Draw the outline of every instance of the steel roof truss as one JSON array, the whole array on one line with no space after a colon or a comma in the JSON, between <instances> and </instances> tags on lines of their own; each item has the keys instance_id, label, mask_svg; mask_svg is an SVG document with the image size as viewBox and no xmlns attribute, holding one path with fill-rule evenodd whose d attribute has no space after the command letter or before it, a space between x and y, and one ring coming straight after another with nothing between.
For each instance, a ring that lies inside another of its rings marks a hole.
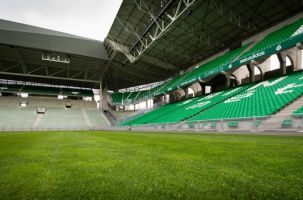
<instances>
[{"instance_id":1,"label":"steel roof truss","mask_svg":"<svg viewBox=\"0 0 303 200\"><path fill-rule=\"evenodd\" d=\"M84 72L81 71L71 76L72 79L77 77L83 74Z\"/></svg>"},{"instance_id":2,"label":"steel roof truss","mask_svg":"<svg viewBox=\"0 0 303 200\"><path fill-rule=\"evenodd\" d=\"M6 72L10 70L19 66L20 66L20 63L13 65L5 68L0 71L2 72ZM2 65L2 67L3 67L3 66Z\"/></svg>"},{"instance_id":3,"label":"steel roof truss","mask_svg":"<svg viewBox=\"0 0 303 200\"><path fill-rule=\"evenodd\" d=\"M248 21L249 20L246 20L242 17L234 12L228 5L224 4L223 0L209 0L209 4L210 8L215 10L218 14L226 19L235 25L240 28L248 31L251 30L255 30L256 28L256 26Z\"/></svg>"},{"instance_id":4,"label":"steel roof truss","mask_svg":"<svg viewBox=\"0 0 303 200\"><path fill-rule=\"evenodd\" d=\"M0 74L7 75L14 75L28 77L45 78L49 79L66 80L72 81L85 82L99 83L99 81L91 80L75 79L62 77L54 76L55 75L51 76L40 75L28 74L19 73L9 72L0 72Z\"/></svg>"},{"instance_id":5,"label":"steel roof truss","mask_svg":"<svg viewBox=\"0 0 303 200\"><path fill-rule=\"evenodd\" d=\"M44 66L40 66L42 67L39 67L33 70L28 72L27 74L31 74L44 68Z\"/></svg>"},{"instance_id":6,"label":"steel roof truss","mask_svg":"<svg viewBox=\"0 0 303 200\"><path fill-rule=\"evenodd\" d=\"M55 72L54 73L49 75L50 77L54 77L56 75L61 73L65 71L65 69L60 69L62 70L59 70Z\"/></svg>"},{"instance_id":7,"label":"steel roof truss","mask_svg":"<svg viewBox=\"0 0 303 200\"><path fill-rule=\"evenodd\" d=\"M172 13L164 15L163 18L156 18L150 11L145 8L143 0L139 0L142 2L140 3L137 2L139 1L135 1L137 6L140 11L146 12L150 15L151 19L155 22L156 26L153 32L150 31L148 34L141 36L137 33L138 40L141 44L140 46L136 46L136 45L130 49L130 52L133 58L129 60L132 63L138 60L147 49L152 46L155 41L164 35L174 22L186 11L194 4L195 0L179 0L176 9L174 9Z\"/></svg>"},{"instance_id":8,"label":"steel roof truss","mask_svg":"<svg viewBox=\"0 0 303 200\"><path fill-rule=\"evenodd\" d=\"M21 65L23 72L23 73L27 73L28 70L26 65L24 61L24 59L20 51L20 50L15 47L14 48L15 52L18 59Z\"/></svg>"}]
</instances>

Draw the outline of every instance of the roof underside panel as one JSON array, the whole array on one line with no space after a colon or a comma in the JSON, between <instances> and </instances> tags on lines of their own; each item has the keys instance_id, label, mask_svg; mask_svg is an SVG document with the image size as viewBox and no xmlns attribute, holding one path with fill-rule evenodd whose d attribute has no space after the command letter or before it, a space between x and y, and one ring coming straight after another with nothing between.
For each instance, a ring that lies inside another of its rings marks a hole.
<instances>
[{"instance_id":1,"label":"roof underside panel","mask_svg":"<svg viewBox=\"0 0 303 200\"><path fill-rule=\"evenodd\" d=\"M47 50L52 51L61 52L83 56L91 57L97 59L101 59L108 60L108 58L102 42L72 35L63 33L41 28L18 23L8 21L4 20L0 20L0 43L5 44L23 47L27 47L31 48Z\"/></svg>"}]
</instances>

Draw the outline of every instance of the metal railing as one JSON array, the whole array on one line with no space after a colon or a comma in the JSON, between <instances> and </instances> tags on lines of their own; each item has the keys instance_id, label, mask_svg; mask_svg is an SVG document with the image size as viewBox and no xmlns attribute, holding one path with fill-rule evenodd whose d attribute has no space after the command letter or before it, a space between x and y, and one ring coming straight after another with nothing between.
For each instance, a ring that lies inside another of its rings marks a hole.
<instances>
[{"instance_id":1,"label":"metal railing","mask_svg":"<svg viewBox=\"0 0 303 200\"><path fill-rule=\"evenodd\" d=\"M294 115L290 116L282 115L271 115L273 116L268 116L244 118L237 118L196 121L184 121L176 123L167 123L149 124L126 126L116 126L96 125L88 126L84 124L79 124L76 126L66 125L65 127L64 123L59 124L55 124L43 126L43 123L36 126L28 124L17 123L5 124L0 124L0 131L45 131L68 130L108 130L117 131L121 130L154 131L164 132L167 131L179 131L200 132L204 131L235 132L248 132L271 131L290 131L288 132L298 131L303 132L303 115Z\"/></svg>"},{"instance_id":2,"label":"metal railing","mask_svg":"<svg viewBox=\"0 0 303 200\"><path fill-rule=\"evenodd\" d=\"M248 131L252 132L256 131L303 131L303 115L294 115L290 116L282 115L274 115L270 116L266 116L245 118L237 118L223 119L196 121L184 121L176 123L154 123L139 125L133 125L128 127L128 129L135 130L163 131L219 131L223 132L244 131Z\"/></svg>"}]
</instances>

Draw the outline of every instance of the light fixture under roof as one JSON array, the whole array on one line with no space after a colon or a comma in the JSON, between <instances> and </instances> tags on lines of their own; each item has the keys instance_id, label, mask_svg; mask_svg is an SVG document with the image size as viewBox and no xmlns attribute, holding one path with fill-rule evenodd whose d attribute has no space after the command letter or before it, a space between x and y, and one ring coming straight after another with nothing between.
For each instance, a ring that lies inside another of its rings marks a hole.
<instances>
[{"instance_id":1,"label":"light fixture under roof","mask_svg":"<svg viewBox=\"0 0 303 200\"><path fill-rule=\"evenodd\" d=\"M42 55L42 60L46 61L55 62L64 63L69 64L70 63L70 59L69 58L66 54L62 53L52 52L43 52Z\"/></svg>"}]
</instances>

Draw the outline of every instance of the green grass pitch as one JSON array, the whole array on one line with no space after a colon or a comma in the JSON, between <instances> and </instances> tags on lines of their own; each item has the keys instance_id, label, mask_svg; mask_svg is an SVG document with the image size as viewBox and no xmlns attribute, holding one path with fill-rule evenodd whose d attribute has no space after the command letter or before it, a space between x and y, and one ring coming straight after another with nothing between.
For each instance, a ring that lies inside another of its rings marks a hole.
<instances>
[{"instance_id":1,"label":"green grass pitch","mask_svg":"<svg viewBox=\"0 0 303 200\"><path fill-rule=\"evenodd\" d=\"M0 199L132 199L229 199L303 199L303 137L285 136L198 134L111 132L70 131L72 132L12 132L0 134Z\"/></svg>"}]
</instances>

